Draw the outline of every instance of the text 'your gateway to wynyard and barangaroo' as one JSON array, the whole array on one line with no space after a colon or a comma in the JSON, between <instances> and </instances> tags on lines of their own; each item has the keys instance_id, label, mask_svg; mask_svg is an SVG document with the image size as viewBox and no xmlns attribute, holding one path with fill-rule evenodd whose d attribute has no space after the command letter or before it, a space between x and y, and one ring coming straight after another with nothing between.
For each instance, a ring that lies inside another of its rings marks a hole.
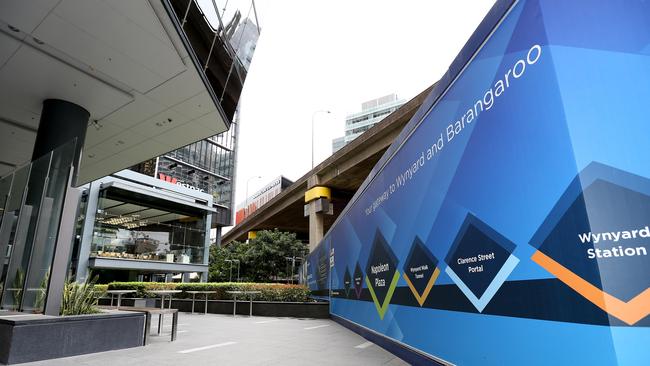
<instances>
[{"instance_id":1,"label":"text 'your gateway to wynyard and barangaroo'","mask_svg":"<svg viewBox=\"0 0 650 366\"><path fill-rule=\"evenodd\" d=\"M492 109L498 97L502 95L513 85L515 80L520 78L525 74L527 67L536 64L540 59L542 55L542 49L540 45L536 44L529 49L524 57L516 61L513 66L504 73L503 77L498 80L483 94L482 98L478 98L468 110L454 122L448 124L435 138L431 145L423 149L418 157L401 173L364 209L366 215L372 214L380 205L388 200L390 196L402 187L406 186L416 175L419 170L425 165L427 161L440 154L447 144L455 140L482 112L486 112Z\"/></svg>"}]
</instances>

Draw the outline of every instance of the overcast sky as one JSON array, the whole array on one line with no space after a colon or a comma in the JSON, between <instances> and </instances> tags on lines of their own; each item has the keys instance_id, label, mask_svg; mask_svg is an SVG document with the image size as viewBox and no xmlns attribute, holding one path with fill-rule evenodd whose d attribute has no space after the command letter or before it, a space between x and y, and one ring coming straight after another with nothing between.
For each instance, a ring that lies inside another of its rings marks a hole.
<instances>
[{"instance_id":1,"label":"overcast sky","mask_svg":"<svg viewBox=\"0 0 650 366\"><path fill-rule=\"evenodd\" d=\"M250 195L281 174L295 181L311 169L311 137L312 115L315 121L315 152L317 164L331 155L331 138L342 136L345 116L360 111L362 102L392 93L407 101L439 79L493 4L490 0L409 1L357 0L353 1L257 0L256 5L262 31L240 101L241 114L236 189L236 202L240 204L245 198L247 187ZM250 0L230 0L226 8L226 20L234 7L239 7L245 18L250 6ZM214 18L211 0L199 0L208 17ZM330 110L333 114L313 113L320 110ZM223 7L225 1L217 1L218 7Z\"/></svg>"}]
</instances>

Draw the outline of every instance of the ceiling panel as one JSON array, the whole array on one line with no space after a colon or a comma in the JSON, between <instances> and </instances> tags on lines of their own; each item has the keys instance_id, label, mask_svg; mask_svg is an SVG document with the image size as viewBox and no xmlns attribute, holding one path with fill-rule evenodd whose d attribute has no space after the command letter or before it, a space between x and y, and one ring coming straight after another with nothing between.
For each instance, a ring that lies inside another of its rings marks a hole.
<instances>
[{"instance_id":1,"label":"ceiling panel","mask_svg":"<svg viewBox=\"0 0 650 366\"><path fill-rule=\"evenodd\" d=\"M223 132L227 130L223 119L220 114L215 110L214 112L204 115L190 122L196 124L201 127L210 131L211 131L212 135L216 135Z\"/></svg>"},{"instance_id":2,"label":"ceiling panel","mask_svg":"<svg viewBox=\"0 0 650 366\"><path fill-rule=\"evenodd\" d=\"M26 109L24 109L17 105L10 103L7 99L0 98L0 120L3 119L10 121L25 127L27 129L32 130L34 134L38 128L40 120L40 113L36 113Z\"/></svg>"},{"instance_id":3,"label":"ceiling panel","mask_svg":"<svg viewBox=\"0 0 650 366\"><path fill-rule=\"evenodd\" d=\"M171 109L168 109L140 123L132 128L131 131L148 136L152 137L163 133L178 126L182 125L188 122L188 118Z\"/></svg>"},{"instance_id":4,"label":"ceiling panel","mask_svg":"<svg viewBox=\"0 0 650 366\"><path fill-rule=\"evenodd\" d=\"M82 157L82 168L79 173L78 182L81 183L101 177L129 167L151 158L158 156L173 149L168 146L151 139L145 139L139 136L139 142L130 148L121 150L120 152L113 154L102 160L96 159L90 159L87 157ZM120 136L125 137L122 133Z\"/></svg>"},{"instance_id":5,"label":"ceiling panel","mask_svg":"<svg viewBox=\"0 0 650 366\"><path fill-rule=\"evenodd\" d=\"M205 86L195 70L187 70L177 75L162 85L161 85L147 93L146 96L155 101L167 107L171 107L196 95L205 90Z\"/></svg>"},{"instance_id":6,"label":"ceiling panel","mask_svg":"<svg viewBox=\"0 0 650 366\"><path fill-rule=\"evenodd\" d=\"M121 107L117 110L109 114L100 120L103 121L107 121L113 124L127 128L131 128L138 123L151 117L163 110L167 108L161 104L156 102L145 96L136 92L134 101Z\"/></svg>"},{"instance_id":7,"label":"ceiling panel","mask_svg":"<svg viewBox=\"0 0 650 366\"><path fill-rule=\"evenodd\" d=\"M77 70L30 47L22 46L0 71L0 97L6 97L6 101L35 112L40 112L43 100L50 98L63 99L79 105L85 108L90 112L92 117L99 115L105 115L130 101L129 97L119 90L109 87L99 80Z\"/></svg>"},{"instance_id":8,"label":"ceiling panel","mask_svg":"<svg viewBox=\"0 0 650 366\"><path fill-rule=\"evenodd\" d=\"M15 170L15 168L10 166L6 166L2 164L0 164L0 177L7 175Z\"/></svg>"},{"instance_id":9,"label":"ceiling panel","mask_svg":"<svg viewBox=\"0 0 650 366\"><path fill-rule=\"evenodd\" d=\"M31 157L35 139L35 134L20 128L4 123L0 120L0 129L3 133L0 133L0 161L16 165L21 165L28 162Z\"/></svg>"},{"instance_id":10,"label":"ceiling panel","mask_svg":"<svg viewBox=\"0 0 650 366\"><path fill-rule=\"evenodd\" d=\"M135 24L150 35L159 39L159 40L170 48L174 49L173 43L166 32L160 32L163 28L159 19L148 1L118 0L103 0L105 4L106 4Z\"/></svg>"},{"instance_id":11,"label":"ceiling panel","mask_svg":"<svg viewBox=\"0 0 650 366\"><path fill-rule=\"evenodd\" d=\"M157 221L162 222L167 222L175 220L178 220L186 217L188 217L183 215L171 213L170 214L156 218Z\"/></svg>"},{"instance_id":12,"label":"ceiling panel","mask_svg":"<svg viewBox=\"0 0 650 366\"><path fill-rule=\"evenodd\" d=\"M125 204L113 207L106 208L105 211L107 214L114 215L123 215L128 214L135 213L138 211L142 211L147 209L147 208L139 205L131 204L127 203Z\"/></svg>"},{"instance_id":13,"label":"ceiling panel","mask_svg":"<svg viewBox=\"0 0 650 366\"><path fill-rule=\"evenodd\" d=\"M0 18L5 22L14 26L27 33L31 33L60 0L31 0L27 1L23 0L2 0L0 3ZM24 5L28 2L28 6Z\"/></svg>"},{"instance_id":14,"label":"ceiling panel","mask_svg":"<svg viewBox=\"0 0 650 366\"><path fill-rule=\"evenodd\" d=\"M91 148L122 132L123 128L109 121L101 120L94 123L91 121L88 126L86 132L86 136L84 142L84 146L87 148Z\"/></svg>"},{"instance_id":15,"label":"ceiling panel","mask_svg":"<svg viewBox=\"0 0 650 366\"><path fill-rule=\"evenodd\" d=\"M170 151L170 147L153 140L148 139L130 148L120 152L114 155L113 158L123 162L127 167L137 164L147 159L153 158L163 154L166 152Z\"/></svg>"},{"instance_id":16,"label":"ceiling panel","mask_svg":"<svg viewBox=\"0 0 650 366\"><path fill-rule=\"evenodd\" d=\"M96 145L99 148L103 150L112 152L114 154L134 146L138 144L147 139L146 135L140 135L133 132L133 131L128 130L120 133Z\"/></svg>"},{"instance_id":17,"label":"ceiling panel","mask_svg":"<svg viewBox=\"0 0 650 366\"><path fill-rule=\"evenodd\" d=\"M88 148L84 147L82 151L82 157L80 165L82 171L88 166L105 159L115 154L113 151L102 149L96 146L88 147Z\"/></svg>"},{"instance_id":18,"label":"ceiling panel","mask_svg":"<svg viewBox=\"0 0 650 366\"><path fill-rule=\"evenodd\" d=\"M141 219L149 219L157 216L161 216L169 214L169 213L170 212L161 210L153 209L149 209L147 210L139 213Z\"/></svg>"},{"instance_id":19,"label":"ceiling panel","mask_svg":"<svg viewBox=\"0 0 650 366\"><path fill-rule=\"evenodd\" d=\"M200 117L216 110L216 108L212 100L207 91L204 91L192 97L191 98L172 107L172 109L186 116L190 120Z\"/></svg>"},{"instance_id":20,"label":"ceiling panel","mask_svg":"<svg viewBox=\"0 0 650 366\"><path fill-rule=\"evenodd\" d=\"M20 47L21 43L13 38L4 33L4 28L3 31L0 31L0 67L5 64L5 63L16 51Z\"/></svg>"},{"instance_id":21,"label":"ceiling panel","mask_svg":"<svg viewBox=\"0 0 650 366\"><path fill-rule=\"evenodd\" d=\"M49 15L34 32L35 36L49 45L63 52L91 68L99 71L141 92L147 91L161 83L166 79L125 55L117 51L102 41L81 30L72 24L56 15Z\"/></svg>"},{"instance_id":22,"label":"ceiling panel","mask_svg":"<svg viewBox=\"0 0 650 366\"><path fill-rule=\"evenodd\" d=\"M218 134L225 131L225 126L219 114L215 111L199 118L191 121L183 125L170 130L162 134L152 137L157 141L172 146L184 146L210 136Z\"/></svg>"},{"instance_id":23,"label":"ceiling panel","mask_svg":"<svg viewBox=\"0 0 650 366\"><path fill-rule=\"evenodd\" d=\"M156 37L145 31L134 22L100 0L64 0L55 8L54 13L70 22L88 34L108 45L113 49L125 55L166 79L186 69L177 53L170 43L159 40L166 34L161 25L157 32L160 36Z\"/></svg>"},{"instance_id":24,"label":"ceiling panel","mask_svg":"<svg viewBox=\"0 0 650 366\"><path fill-rule=\"evenodd\" d=\"M100 203L101 207L105 208L119 205L124 204L124 202L111 199L107 198L101 198Z\"/></svg>"},{"instance_id":25,"label":"ceiling panel","mask_svg":"<svg viewBox=\"0 0 650 366\"><path fill-rule=\"evenodd\" d=\"M90 119L84 142L81 165L77 184L83 184L225 130L225 122L193 62L187 59L189 53L159 0L0 0L0 118L27 127L13 135L10 129L0 127L0 160L9 160L21 163L30 160L35 137L34 131L38 128L43 101L47 99L62 99L81 106L90 112ZM4 20L19 27L21 32L9 32Z\"/></svg>"}]
</instances>

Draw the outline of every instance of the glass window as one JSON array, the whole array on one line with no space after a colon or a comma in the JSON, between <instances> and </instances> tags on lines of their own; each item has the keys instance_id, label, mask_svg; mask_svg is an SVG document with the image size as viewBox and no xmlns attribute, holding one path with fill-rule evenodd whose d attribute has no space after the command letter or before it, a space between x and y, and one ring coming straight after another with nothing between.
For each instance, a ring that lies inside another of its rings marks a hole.
<instances>
[{"instance_id":1,"label":"glass window","mask_svg":"<svg viewBox=\"0 0 650 366\"><path fill-rule=\"evenodd\" d=\"M202 264L205 247L206 216L204 212L190 212L188 207L182 208L177 205L163 200L147 203L134 199L129 199L128 194L120 193L125 191L107 189L101 192L99 199L90 256L138 260Z\"/></svg>"},{"instance_id":2,"label":"glass window","mask_svg":"<svg viewBox=\"0 0 650 366\"><path fill-rule=\"evenodd\" d=\"M31 165L27 187L25 201L21 209L10 255L10 258L2 301L2 307L6 309L19 310L23 298L26 273L25 270L28 266L32 248L31 244L34 240L39 222L39 212L42 204L47 205L52 204L47 200L43 202L44 189L46 188L48 175L50 164L51 153L34 161Z\"/></svg>"},{"instance_id":3,"label":"glass window","mask_svg":"<svg viewBox=\"0 0 650 366\"><path fill-rule=\"evenodd\" d=\"M70 168L74 155L75 144L72 142L53 150L51 162L43 197L41 201L39 216L36 232L34 236L26 279L25 291L21 307L22 311L42 312L49 283L49 278L54 250L63 207L63 201L68 184Z\"/></svg>"}]
</instances>

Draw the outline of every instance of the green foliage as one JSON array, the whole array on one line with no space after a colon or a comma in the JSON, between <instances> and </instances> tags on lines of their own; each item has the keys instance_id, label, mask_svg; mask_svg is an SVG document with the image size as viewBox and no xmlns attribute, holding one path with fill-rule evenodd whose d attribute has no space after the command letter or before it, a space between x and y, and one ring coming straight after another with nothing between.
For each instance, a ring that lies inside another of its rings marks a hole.
<instances>
[{"instance_id":1,"label":"green foliage","mask_svg":"<svg viewBox=\"0 0 650 366\"><path fill-rule=\"evenodd\" d=\"M94 286L94 290L97 297L101 297L105 295L105 294L108 289L108 284L95 284Z\"/></svg>"},{"instance_id":2,"label":"green foliage","mask_svg":"<svg viewBox=\"0 0 650 366\"><path fill-rule=\"evenodd\" d=\"M34 308L35 308L35 312L41 312L43 308L49 281L50 270L48 269L45 274L40 283L40 285L38 293L37 292Z\"/></svg>"},{"instance_id":3,"label":"green foliage","mask_svg":"<svg viewBox=\"0 0 650 366\"><path fill-rule=\"evenodd\" d=\"M301 258L308 252L308 246L297 239L295 233L283 232L275 229L259 231L255 239L251 239L248 243L234 242L223 248L212 247L210 253L210 260L209 277L210 281L226 281L230 279L230 269L232 264L232 279L237 279L237 264L226 262L227 259L240 261L240 278L245 281L266 282L272 282L289 278L294 275ZM298 263L292 272L291 263L285 258L294 257L298 258Z\"/></svg>"},{"instance_id":4,"label":"green foliage","mask_svg":"<svg viewBox=\"0 0 650 366\"><path fill-rule=\"evenodd\" d=\"M14 280L12 284L13 289L16 289L12 293L13 303L13 307L14 311L18 311L18 307L22 299L25 276L24 271L20 268L18 268Z\"/></svg>"},{"instance_id":5,"label":"green foliage","mask_svg":"<svg viewBox=\"0 0 650 366\"><path fill-rule=\"evenodd\" d=\"M138 291L137 297L145 297L150 295L149 291L163 289L181 290L185 292L174 294L174 298L191 298L191 295L184 291L215 291L215 293L209 295L209 299L219 300L232 299L232 295L227 293L227 291L260 291L261 293L255 296L253 300L260 301L301 302L309 302L310 291L307 287L300 285L274 284L272 283L237 283L233 282L215 283L167 283L145 282L114 282L108 285L108 289L123 290L129 290L133 289ZM203 294L198 296L202 298Z\"/></svg>"},{"instance_id":6,"label":"green foliage","mask_svg":"<svg viewBox=\"0 0 650 366\"><path fill-rule=\"evenodd\" d=\"M73 315L92 314L101 312L96 307L98 299L95 290L95 283L99 277L97 275L91 280L81 284L71 281L66 282L64 289L60 314L64 316L69 315Z\"/></svg>"}]
</instances>

